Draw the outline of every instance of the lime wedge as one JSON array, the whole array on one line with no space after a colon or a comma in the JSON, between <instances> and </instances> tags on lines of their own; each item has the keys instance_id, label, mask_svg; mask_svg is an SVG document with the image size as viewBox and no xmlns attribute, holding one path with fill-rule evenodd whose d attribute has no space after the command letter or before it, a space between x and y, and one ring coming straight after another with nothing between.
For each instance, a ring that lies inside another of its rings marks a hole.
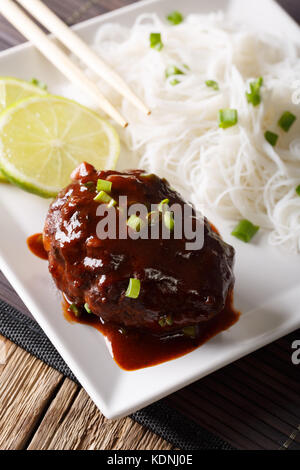
<instances>
[{"instance_id":1,"label":"lime wedge","mask_svg":"<svg viewBox=\"0 0 300 470\"><path fill-rule=\"evenodd\" d=\"M10 77L0 77L0 113L8 107L17 101L24 99L31 96L38 95L45 95L46 91L41 89L37 86L33 85L28 82ZM0 170L0 182L7 181L3 174L2 174Z\"/></svg>"},{"instance_id":2,"label":"lime wedge","mask_svg":"<svg viewBox=\"0 0 300 470\"><path fill-rule=\"evenodd\" d=\"M93 165L98 169L114 169L121 149L118 135L113 127L96 113L71 100L51 95L29 97L14 104L0 115L0 169L9 181L28 191L44 197L53 197L70 182L70 174L83 160Z\"/></svg>"}]
</instances>

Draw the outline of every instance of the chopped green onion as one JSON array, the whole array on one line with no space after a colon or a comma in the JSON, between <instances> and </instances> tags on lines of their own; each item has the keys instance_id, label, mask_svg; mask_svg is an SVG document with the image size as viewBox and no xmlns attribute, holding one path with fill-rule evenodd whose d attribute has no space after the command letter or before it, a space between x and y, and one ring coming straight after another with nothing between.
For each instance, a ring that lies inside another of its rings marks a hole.
<instances>
[{"instance_id":1,"label":"chopped green onion","mask_svg":"<svg viewBox=\"0 0 300 470\"><path fill-rule=\"evenodd\" d=\"M238 111L234 109L223 109L219 111L219 127L225 129L226 129L233 126L237 124L238 120Z\"/></svg>"},{"instance_id":2,"label":"chopped green onion","mask_svg":"<svg viewBox=\"0 0 300 470\"><path fill-rule=\"evenodd\" d=\"M30 82L32 84L44 90L47 90L48 88L48 86L43 82L35 78L32 78Z\"/></svg>"},{"instance_id":3,"label":"chopped green onion","mask_svg":"<svg viewBox=\"0 0 300 470\"><path fill-rule=\"evenodd\" d=\"M169 211L165 211L164 214L164 223L167 229L171 231L175 230L174 229L174 218L173 213Z\"/></svg>"},{"instance_id":4,"label":"chopped green onion","mask_svg":"<svg viewBox=\"0 0 300 470\"><path fill-rule=\"evenodd\" d=\"M246 92L246 96L249 104L250 103L254 105L252 106L258 106L261 102L261 97L260 90L263 84L263 79L261 76L258 80L251 82L250 83L250 92Z\"/></svg>"},{"instance_id":5,"label":"chopped green onion","mask_svg":"<svg viewBox=\"0 0 300 470\"><path fill-rule=\"evenodd\" d=\"M299 197L300 195L300 184L296 189L296 193L297 193Z\"/></svg>"},{"instance_id":6,"label":"chopped green onion","mask_svg":"<svg viewBox=\"0 0 300 470\"><path fill-rule=\"evenodd\" d=\"M210 87L216 91L220 90L219 89L219 86L217 82L213 80L207 80L205 83L207 87Z\"/></svg>"},{"instance_id":7,"label":"chopped green onion","mask_svg":"<svg viewBox=\"0 0 300 470\"><path fill-rule=\"evenodd\" d=\"M97 184L97 192L104 191L110 194L112 186L112 182L106 180L98 179Z\"/></svg>"},{"instance_id":8,"label":"chopped green onion","mask_svg":"<svg viewBox=\"0 0 300 470\"><path fill-rule=\"evenodd\" d=\"M148 179L152 179L156 176L152 173L146 173L139 175L143 178Z\"/></svg>"},{"instance_id":9,"label":"chopped green onion","mask_svg":"<svg viewBox=\"0 0 300 470\"><path fill-rule=\"evenodd\" d=\"M165 72L166 79L167 78L171 76L178 75L184 75L184 72L178 68L178 67L174 65L169 65L171 66L168 66Z\"/></svg>"},{"instance_id":10,"label":"chopped green onion","mask_svg":"<svg viewBox=\"0 0 300 470\"><path fill-rule=\"evenodd\" d=\"M158 322L161 327L163 328L167 326L172 326L174 322L173 323L173 318L171 314L169 314L169 315L161 317L160 318Z\"/></svg>"},{"instance_id":11,"label":"chopped green onion","mask_svg":"<svg viewBox=\"0 0 300 470\"><path fill-rule=\"evenodd\" d=\"M108 204L108 207L112 207L116 205L117 203L113 198L104 191L100 191L94 199L94 201L103 203Z\"/></svg>"},{"instance_id":12,"label":"chopped green onion","mask_svg":"<svg viewBox=\"0 0 300 470\"><path fill-rule=\"evenodd\" d=\"M182 329L184 330L182 330L185 336L190 336L188 337L195 338L196 336L196 327L194 326L189 326L184 328Z\"/></svg>"},{"instance_id":13,"label":"chopped green onion","mask_svg":"<svg viewBox=\"0 0 300 470\"><path fill-rule=\"evenodd\" d=\"M174 322L173 319L173 318L171 314L169 314L168 316L167 314L166 321L166 322L168 326L172 326Z\"/></svg>"},{"instance_id":14,"label":"chopped green onion","mask_svg":"<svg viewBox=\"0 0 300 470\"><path fill-rule=\"evenodd\" d=\"M96 186L94 182L90 181L85 183L84 182L84 186L91 191L95 190Z\"/></svg>"},{"instance_id":15,"label":"chopped green onion","mask_svg":"<svg viewBox=\"0 0 300 470\"><path fill-rule=\"evenodd\" d=\"M182 83L177 79L175 78L169 81L170 85L175 86L179 84L180 83Z\"/></svg>"},{"instance_id":16,"label":"chopped green onion","mask_svg":"<svg viewBox=\"0 0 300 470\"><path fill-rule=\"evenodd\" d=\"M69 308L72 312L77 318L80 316L80 312L77 306L74 303L70 305Z\"/></svg>"},{"instance_id":17,"label":"chopped green onion","mask_svg":"<svg viewBox=\"0 0 300 470\"><path fill-rule=\"evenodd\" d=\"M143 224L143 220L139 217L133 214L133 215L130 216L127 222L127 225L132 229L135 231L139 232L140 231Z\"/></svg>"},{"instance_id":18,"label":"chopped green onion","mask_svg":"<svg viewBox=\"0 0 300 470\"><path fill-rule=\"evenodd\" d=\"M160 202L158 206L158 210L159 212L163 212L165 209L165 207L164 206L169 204L170 200L169 202L169 199L164 199L164 200Z\"/></svg>"},{"instance_id":19,"label":"chopped green onion","mask_svg":"<svg viewBox=\"0 0 300 470\"><path fill-rule=\"evenodd\" d=\"M173 11L167 16L167 20L173 25L177 25L181 23L184 19L183 15L179 12L177 11Z\"/></svg>"},{"instance_id":20,"label":"chopped green onion","mask_svg":"<svg viewBox=\"0 0 300 470\"><path fill-rule=\"evenodd\" d=\"M141 285L140 280L135 278L130 278L129 284L127 290L125 294L125 296L131 298L136 299L139 297Z\"/></svg>"},{"instance_id":21,"label":"chopped green onion","mask_svg":"<svg viewBox=\"0 0 300 470\"><path fill-rule=\"evenodd\" d=\"M233 229L232 235L246 243L249 243L258 231L259 231L260 227L258 226L253 225L250 221L246 220L243 220L239 222L239 223L234 230Z\"/></svg>"},{"instance_id":22,"label":"chopped green onion","mask_svg":"<svg viewBox=\"0 0 300 470\"><path fill-rule=\"evenodd\" d=\"M159 33L151 33L150 36L150 44L151 48L155 49L159 51L162 50L163 46L163 43L161 38L161 34Z\"/></svg>"},{"instance_id":23,"label":"chopped green onion","mask_svg":"<svg viewBox=\"0 0 300 470\"><path fill-rule=\"evenodd\" d=\"M276 146L279 136L276 134L270 131L266 131L264 135L265 135L265 139L271 144L269 145Z\"/></svg>"},{"instance_id":24,"label":"chopped green onion","mask_svg":"<svg viewBox=\"0 0 300 470\"><path fill-rule=\"evenodd\" d=\"M89 307L88 303L85 303L84 306L85 309L88 314L91 314L92 312L90 308Z\"/></svg>"},{"instance_id":25,"label":"chopped green onion","mask_svg":"<svg viewBox=\"0 0 300 470\"><path fill-rule=\"evenodd\" d=\"M284 113L283 114L280 119L279 118L278 125L286 132L288 132L296 120L297 119L296 116L288 111Z\"/></svg>"},{"instance_id":26,"label":"chopped green onion","mask_svg":"<svg viewBox=\"0 0 300 470\"><path fill-rule=\"evenodd\" d=\"M112 197L108 205L108 207L113 207L117 205L117 203Z\"/></svg>"}]
</instances>

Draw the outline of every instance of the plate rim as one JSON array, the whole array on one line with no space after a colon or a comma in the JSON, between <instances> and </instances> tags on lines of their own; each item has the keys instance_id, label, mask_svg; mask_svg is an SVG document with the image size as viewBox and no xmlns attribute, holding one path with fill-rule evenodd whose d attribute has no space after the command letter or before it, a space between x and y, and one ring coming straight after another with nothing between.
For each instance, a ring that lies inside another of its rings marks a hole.
<instances>
[{"instance_id":1,"label":"plate rim","mask_svg":"<svg viewBox=\"0 0 300 470\"><path fill-rule=\"evenodd\" d=\"M141 397L135 407L123 405L118 408L115 406L113 409L108 406L89 381L88 377L84 375L84 386L93 400L107 418L114 419L126 416L130 413L164 397L171 393L184 387L206 375L211 373L270 343L300 327L300 317L297 325L287 325L286 329L275 333L271 331L264 338L258 345L256 344L239 354L239 353L230 358L221 365L218 364L208 372L202 375L195 374L188 379L183 380L180 384L177 383L171 387L146 400ZM4 274L11 283L26 305L29 306L34 316L44 331L49 329L49 325L46 325L46 320L38 312L40 308L30 306L35 305L34 299L26 292L26 288L19 282L16 276L4 260L0 252L0 262L1 268ZM91 25L100 24L123 13L140 10L147 6L154 5L160 3L170 3L170 0L142 0L142 1L129 5L84 21L73 26L75 30L81 30L87 28ZM76 359L71 356L68 351L61 342L55 331L51 329L51 341L67 363L74 372L76 377L82 377L81 369L76 366ZM29 42L12 47L0 52L0 60L5 57L34 48ZM298 24L273 0L266 0L275 7L280 9L293 23ZM180 358L173 361L172 362L180 360Z\"/></svg>"}]
</instances>

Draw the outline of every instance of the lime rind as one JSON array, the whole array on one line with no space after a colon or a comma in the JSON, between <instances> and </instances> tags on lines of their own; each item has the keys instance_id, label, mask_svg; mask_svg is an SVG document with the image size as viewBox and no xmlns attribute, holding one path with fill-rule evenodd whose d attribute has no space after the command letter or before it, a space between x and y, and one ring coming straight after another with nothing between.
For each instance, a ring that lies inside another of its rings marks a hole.
<instances>
[{"instance_id":1,"label":"lime rind","mask_svg":"<svg viewBox=\"0 0 300 470\"><path fill-rule=\"evenodd\" d=\"M7 179L1 171L0 169L0 183L4 183L7 182L8 184L8 180Z\"/></svg>"},{"instance_id":2,"label":"lime rind","mask_svg":"<svg viewBox=\"0 0 300 470\"><path fill-rule=\"evenodd\" d=\"M21 189L44 198L53 198L57 196L58 192L52 192L49 188L49 190L46 188L38 187L38 185L32 184L25 180L22 180L22 178L18 179L17 177L13 177L10 173L6 172L3 168L1 168L1 172L3 173L5 179L10 183L20 188Z\"/></svg>"},{"instance_id":3,"label":"lime rind","mask_svg":"<svg viewBox=\"0 0 300 470\"><path fill-rule=\"evenodd\" d=\"M0 113L2 112L14 103L16 103L21 98L23 99L31 96L38 95L45 95L46 91L39 88L39 87L32 84L26 81L12 77L8 76L0 76ZM7 86L12 86L16 88L17 93L13 96L10 97L9 103L7 103ZM7 179L0 170L0 183L8 183Z\"/></svg>"},{"instance_id":4,"label":"lime rind","mask_svg":"<svg viewBox=\"0 0 300 470\"><path fill-rule=\"evenodd\" d=\"M23 99L36 95L44 95L48 93L39 87L28 82L23 80L11 77L0 77L0 111L1 112L13 104ZM17 93L15 96L11 96L9 102L6 101L7 95L7 89L6 91L7 86L11 86L16 87ZM5 87L5 96L1 95L4 91L1 87Z\"/></svg>"},{"instance_id":5,"label":"lime rind","mask_svg":"<svg viewBox=\"0 0 300 470\"><path fill-rule=\"evenodd\" d=\"M44 104L48 106L47 111L56 104L63 104L74 107L77 111L79 117L86 115L91 121L99 126L99 131L94 134L101 132L107 139L109 154L100 156L99 162L102 162L101 169L113 169L118 159L120 151L120 142L118 134L112 125L103 119L95 112L70 99L44 93L43 96L33 96L14 103L3 111L0 115L0 169L5 177L13 184L27 191L45 198L50 198L55 197L61 188L52 184L40 183L37 174L38 170L34 166L31 176L21 171L11 158L7 158L6 153L7 149L3 143L4 135L6 135L5 128L11 124L16 116L23 109L28 111L30 106L35 104L42 105ZM98 148L92 149L93 156L97 156L92 162L85 154L85 147L88 155L88 141L84 139L84 132L81 136L79 131L79 141L82 136L82 141L86 146L77 147L77 155L78 149L83 148L82 153L82 157L78 158L78 154L72 169L83 161L88 161L96 166L98 157ZM63 159L66 153L70 153L63 148L61 152L57 152L59 159ZM48 149L47 144L43 144L46 150ZM73 130L71 124L69 129ZM30 149L30 139L28 145ZM32 161L32 156L30 153L30 158ZM67 176L69 177L69 171Z\"/></svg>"}]
</instances>

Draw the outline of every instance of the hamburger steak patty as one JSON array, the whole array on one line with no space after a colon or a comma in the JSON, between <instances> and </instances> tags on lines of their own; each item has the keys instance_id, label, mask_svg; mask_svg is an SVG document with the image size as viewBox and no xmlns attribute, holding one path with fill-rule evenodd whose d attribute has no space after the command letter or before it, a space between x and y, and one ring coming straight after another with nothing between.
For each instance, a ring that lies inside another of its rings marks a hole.
<instances>
[{"instance_id":1,"label":"hamburger steak patty","mask_svg":"<svg viewBox=\"0 0 300 470\"><path fill-rule=\"evenodd\" d=\"M97 194L96 188L98 179L110 181L112 185L110 196L117 202L120 196L128 196L128 206L134 203L141 203L150 208L150 204L157 204L168 198L170 207L174 202L183 206L185 203L178 193L171 189L167 181L155 175L146 175L140 170L122 172L112 171L97 171L89 164L83 163L73 172L71 184L61 191L50 207L44 229L44 246L48 254L50 272L57 286L66 296L69 301L81 308L84 304L88 305L93 314L99 316L105 322L111 322L121 326L141 328L156 333L174 331L204 322L219 314L224 308L227 298L232 292L234 281L233 271L234 249L223 241L206 219L197 218L204 231L204 247L195 251L186 249L186 239L175 240L171 234L170 239L130 239L98 239L96 231L97 225L103 216L95 214L100 203L93 200ZM137 299L125 297L130 278L140 279L140 292ZM121 210L115 210L118 227ZM162 225L162 213L156 212L161 215L158 224ZM192 218L196 221L196 216L194 211ZM161 320L168 318L168 323Z\"/></svg>"}]
</instances>

